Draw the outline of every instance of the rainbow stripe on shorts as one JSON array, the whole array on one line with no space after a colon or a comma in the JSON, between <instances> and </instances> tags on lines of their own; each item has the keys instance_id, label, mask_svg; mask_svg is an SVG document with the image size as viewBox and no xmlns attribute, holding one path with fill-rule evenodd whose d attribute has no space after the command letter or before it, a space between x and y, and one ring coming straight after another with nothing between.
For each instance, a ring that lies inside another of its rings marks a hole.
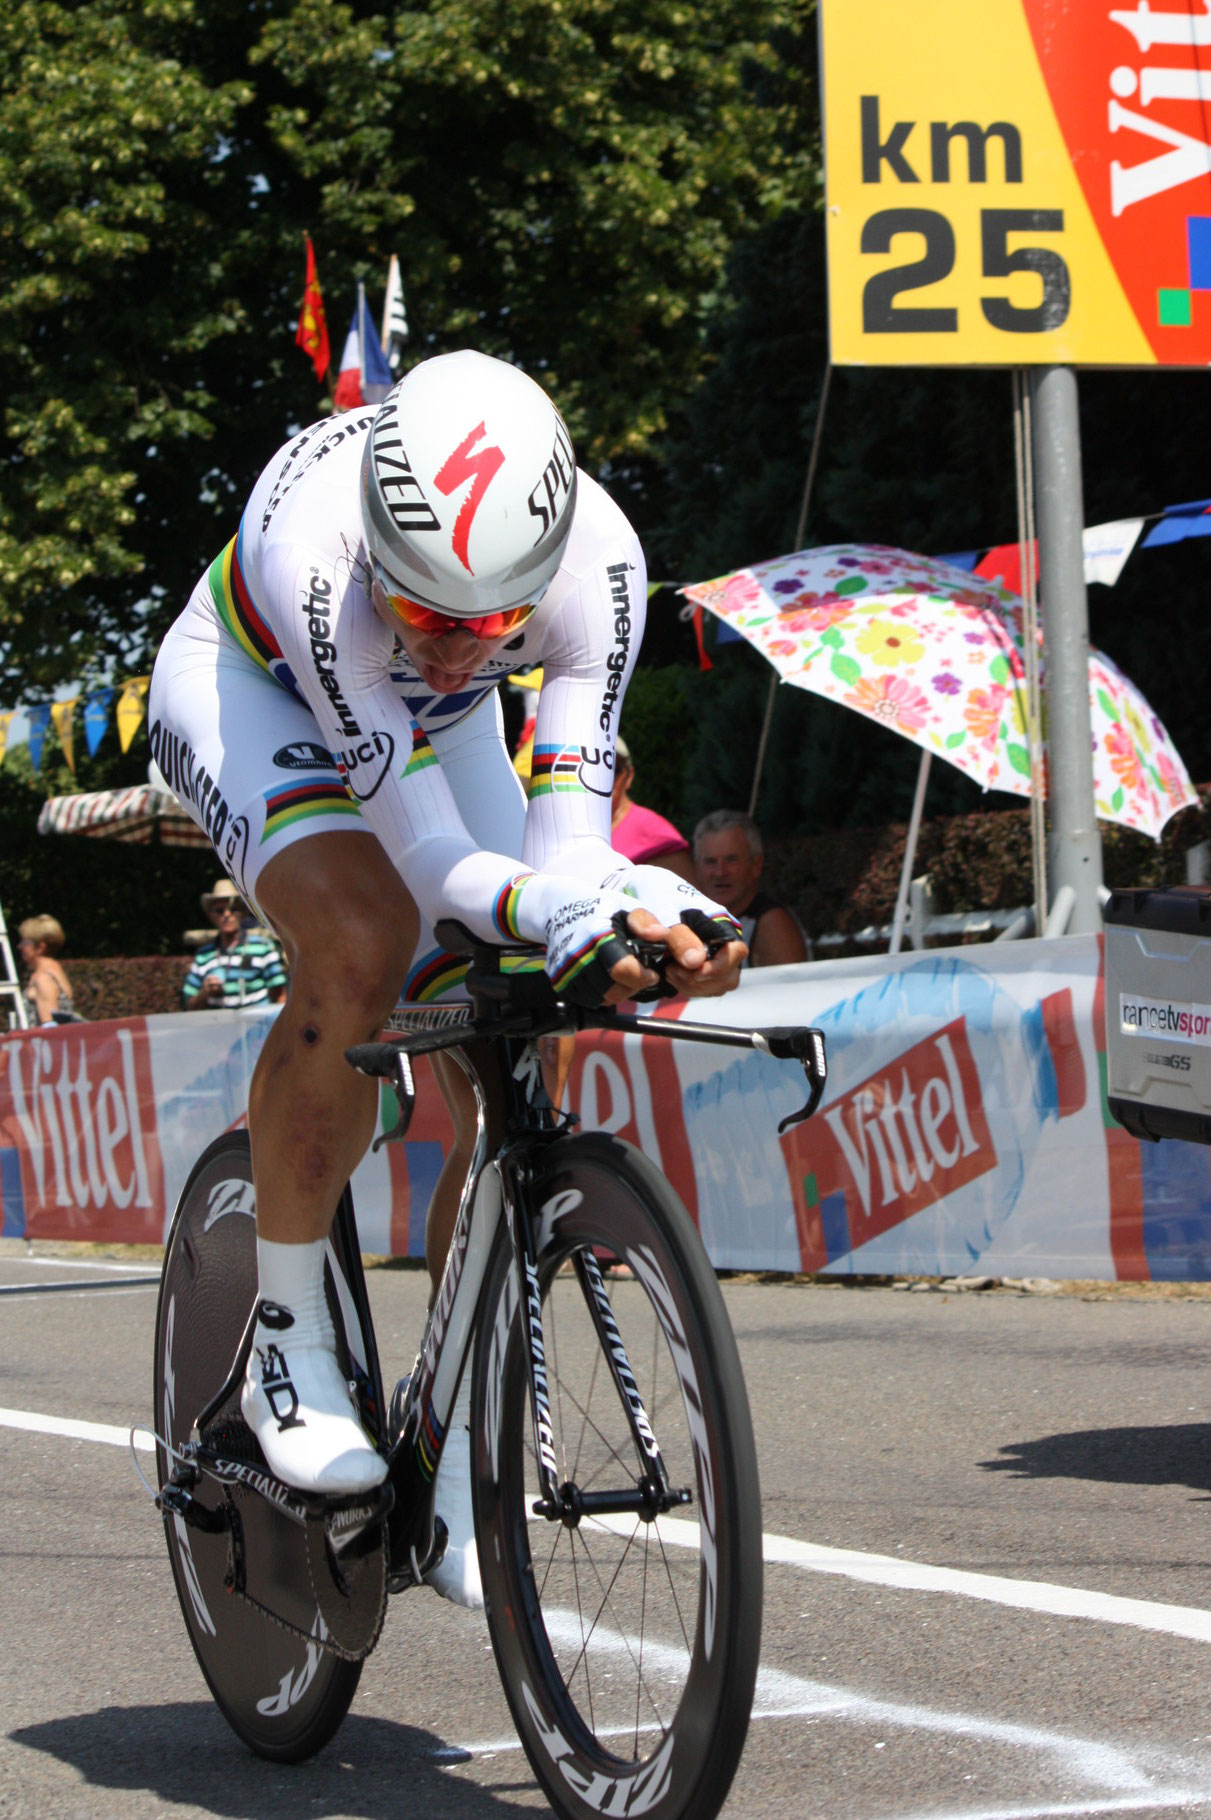
<instances>
[{"instance_id":1,"label":"rainbow stripe on shorts","mask_svg":"<svg viewBox=\"0 0 1211 1820\"><path fill-rule=\"evenodd\" d=\"M464 984L469 968L467 956L458 956L441 949L433 949L418 960L408 975L403 994L405 1003L423 1003L435 1001Z\"/></svg>"},{"instance_id":2,"label":"rainbow stripe on shorts","mask_svg":"<svg viewBox=\"0 0 1211 1820\"><path fill-rule=\"evenodd\" d=\"M318 817L335 815L360 820L360 813L356 804L337 776L328 777L318 776L272 787L263 794L266 807L261 844L300 822Z\"/></svg>"}]
</instances>

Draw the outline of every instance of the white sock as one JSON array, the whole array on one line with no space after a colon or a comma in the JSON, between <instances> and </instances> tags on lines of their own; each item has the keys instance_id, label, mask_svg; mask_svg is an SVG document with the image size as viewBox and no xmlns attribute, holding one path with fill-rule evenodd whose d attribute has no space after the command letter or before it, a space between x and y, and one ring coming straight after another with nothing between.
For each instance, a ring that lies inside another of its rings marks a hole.
<instances>
[{"instance_id":1,"label":"white sock","mask_svg":"<svg viewBox=\"0 0 1211 1820\"><path fill-rule=\"evenodd\" d=\"M335 1334L324 1289L325 1240L293 1245L258 1239L258 1313L241 1401L244 1417L253 1430L273 1474L299 1490L348 1495L367 1490L382 1482L387 1467L361 1426L358 1412L337 1360Z\"/></svg>"},{"instance_id":2,"label":"white sock","mask_svg":"<svg viewBox=\"0 0 1211 1820\"><path fill-rule=\"evenodd\" d=\"M471 1483L470 1372L466 1370L451 1417L435 1484L435 1511L447 1525L449 1544L441 1562L427 1577L430 1585L446 1598L474 1609L482 1607L484 1603L474 1528Z\"/></svg>"},{"instance_id":3,"label":"white sock","mask_svg":"<svg viewBox=\"0 0 1211 1820\"><path fill-rule=\"evenodd\" d=\"M283 1308L294 1317L293 1336L297 1343L334 1345L335 1339L324 1286L326 1243L323 1239L299 1244L270 1241L257 1236L259 1298L262 1303Z\"/></svg>"}]
</instances>

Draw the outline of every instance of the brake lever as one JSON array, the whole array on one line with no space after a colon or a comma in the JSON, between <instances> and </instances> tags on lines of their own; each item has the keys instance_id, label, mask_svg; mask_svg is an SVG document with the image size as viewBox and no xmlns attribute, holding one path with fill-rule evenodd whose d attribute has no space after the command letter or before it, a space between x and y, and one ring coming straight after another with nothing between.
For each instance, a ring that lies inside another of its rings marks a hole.
<instances>
[{"instance_id":1,"label":"brake lever","mask_svg":"<svg viewBox=\"0 0 1211 1820\"><path fill-rule=\"evenodd\" d=\"M782 1119L778 1126L778 1135L811 1117L818 1107L826 1084L828 1072L824 1033L815 1027L777 1027L760 1032L760 1045L775 1059L796 1059L802 1062L809 1086L809 1099L801 1110Z\"/></svg>"}]
</instances>

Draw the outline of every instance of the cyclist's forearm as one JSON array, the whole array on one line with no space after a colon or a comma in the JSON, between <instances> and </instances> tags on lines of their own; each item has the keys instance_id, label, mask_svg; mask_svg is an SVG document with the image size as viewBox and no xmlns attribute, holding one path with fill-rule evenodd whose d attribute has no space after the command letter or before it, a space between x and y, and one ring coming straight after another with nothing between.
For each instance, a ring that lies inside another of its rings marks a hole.
<instances>
[{"instance_id":1,"label":"cyclist's forearm","mask_svg":"<svg viewBox=\"0 0 1211 1820\"><path fill-rule=\"evenodd\" d=\"M596 880L563 872L533 873L512 858L476 848L472 843L441 836L417 844L394 860L422 912L432 924L444 918L454 918L487 942L521 941L544 945L551 917L571 900L597 889Z\"/></svg>"}]
</instances>

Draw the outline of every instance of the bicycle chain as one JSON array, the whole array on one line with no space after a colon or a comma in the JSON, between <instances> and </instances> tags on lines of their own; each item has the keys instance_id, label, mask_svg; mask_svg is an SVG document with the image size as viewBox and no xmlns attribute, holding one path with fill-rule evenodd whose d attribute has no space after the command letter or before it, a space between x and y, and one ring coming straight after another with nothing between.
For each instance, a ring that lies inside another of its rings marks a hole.
<instances>
[{"instance_id":1,"label":"bicycle chain","mask_svg":"<svg viewBox=\"0 0 1211 1820\"><path fill-rule=\"evenodd\" d=\"M373 1651L380 1637L385 1619L388 1587L388 1539L385 1519L376 1524L381 1541L376 1553L382 1565L379 1596L371 1617L370 1631L358 1639L356 1646L340 1641L333 1633L326 1606L333 1615L341 1610L329 1602L342 1598L325 1563L323 1593L317 1584L312 1545L304 1546L309 1581L319 1617L327 1633L322 1636L291 1621L256 1598L243 1586L232 1585L229 1589L244 1602L281 1629L348 1661L362 1661ZM224 1490L238 1517L237 1493L241 1501L257 1495L242 1487L236 1488L225 1486ZM305 1544L314 1539L305 1531Z\"/></svg>"}]
</instances>

